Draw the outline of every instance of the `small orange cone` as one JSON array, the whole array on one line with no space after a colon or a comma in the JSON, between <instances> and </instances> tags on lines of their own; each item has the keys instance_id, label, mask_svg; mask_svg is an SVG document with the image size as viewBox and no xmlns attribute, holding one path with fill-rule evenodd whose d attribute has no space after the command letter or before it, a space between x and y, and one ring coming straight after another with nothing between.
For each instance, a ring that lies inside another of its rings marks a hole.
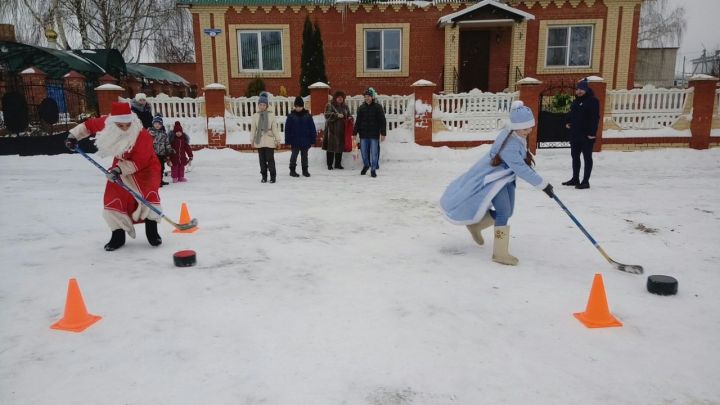
<instances>
[{"instance_id":1,"label":"small orange cone","mask_svg":"<svg viewBox=\"0 0 720 405\"><path fill-rule=\"evenodd\" d=\"M88 313L76 279L72 278L69 281L65 309L63 318L51 326L52 329L62 330L76 332L81 332L102 318L100 316L92 315Z\"/></svg>"},{"instance_id":2,"label":"small orange cone","mask_svg":"<svg viewBox=\"0 0 720 405\"><path fill-rule=\"evenodd\" d=\"M586 311L581 313L574 313L574 316L588 328L619 327L623 325L609 311L606 295L601 274L596 273L594 279L586 309Z\"/></svg>"},{"instance_id":3,"label":"small orange cone","mask_svg":"<svg viewBox=\"0 0 720 405\"><path fill-rule=\"evenodd\" d=\"M191 220L186 203L184 202L183 202L181 207L181 211L179 224L181 225L188 224ZM173 230L173 233L193 233L197 231L199 227L193 227L193 228L186 230L181 230L177 229Z\"/></svg>"}]
</instances>

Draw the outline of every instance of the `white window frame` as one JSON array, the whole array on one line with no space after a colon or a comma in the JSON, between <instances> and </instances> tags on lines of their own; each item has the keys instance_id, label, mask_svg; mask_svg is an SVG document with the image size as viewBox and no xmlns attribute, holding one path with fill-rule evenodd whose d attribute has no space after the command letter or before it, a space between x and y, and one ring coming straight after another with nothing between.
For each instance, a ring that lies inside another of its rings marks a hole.
<instances>
[{"instance_id":1,"label":"white window frame","mask_svg":"<svg viewBox=\"0 0 720 405\"><path fill-rule=\"evenodd\" d=\"M579 68L590 68L593 64L593 53L595 29L594 24L576 24L574 25L553 25L547 27L546 38L545 59L544 64L545 68L572 68L570 69ZM572 28L576 27L590 27L591 32L590 33L589 44L590 48L588 51L589 59L587 65L569 65L571 52L571 40ZM548 65L548 55L550 54L549 50L556 48L567 48L565 63L562 65ZM561 29L565 28L568 32L566 45L562 46L550 46L550 32L554 29Z\"/></svg>"},{"instance_id":2,"label":"white window frame","mask_svg":"<svg viewBox=\"0 0 720 405\"><path fill-rule=\"evenodd\" d=\"M284 72L283 31L280 29L261 29L259 30L237 30L238 56L238 64L241 72L273 73ZM263 69L262 46L261 34L264 32L277 32L280 36L280 46L281 51L280 53L281 61L280 69L267 70ZM245 69L242 65L242 44L241 35L243 34L256 34L258 48L258 69Z\"/></svg>"},{"instance_id":3,"label":"white window frame","mask_svg":"<svg viewBox=\"0 0 720 405\"><path fill-rule=\"evenodd\" d=\"M364 70L367 72L401 72L403 63L403 29L399 28L367 28L363 30L363 39L364 47L363 51L364 65ZM385 38L384 31L397 31L399 34L398 67L394 69L384 69L385 64L384 62L385 54ZM381 32L380 39L381 39L380 46L380 68L372 68L368 67L367 46L367 32Z\"/></svg>"}]
</instances>

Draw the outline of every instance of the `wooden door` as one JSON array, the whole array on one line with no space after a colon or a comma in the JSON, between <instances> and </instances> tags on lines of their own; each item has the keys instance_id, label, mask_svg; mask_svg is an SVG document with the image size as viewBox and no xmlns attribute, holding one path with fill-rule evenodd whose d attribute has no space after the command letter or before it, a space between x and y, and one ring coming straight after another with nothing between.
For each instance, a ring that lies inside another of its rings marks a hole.
<instances>
[{"instance_id":1,"label":"wooden door","mask_svg":"<svg viewBox=\"0 0 720 405\"><path fill-rule=\"evenodd\" d=\"M458 92L466 92L476 88L487 92L489 88L489 78L490 32L486 31L472 30L460 32L460 45L458 81Z\"/></svg>"}]
</instances>

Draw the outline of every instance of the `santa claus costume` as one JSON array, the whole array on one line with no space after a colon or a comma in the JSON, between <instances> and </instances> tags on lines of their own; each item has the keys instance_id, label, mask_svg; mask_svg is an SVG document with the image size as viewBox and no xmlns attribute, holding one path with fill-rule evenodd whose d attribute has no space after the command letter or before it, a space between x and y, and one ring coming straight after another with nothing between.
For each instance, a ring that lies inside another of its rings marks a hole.
<instances>
[{"instance_id":1,"label":"santa claus costume","mask_svg":"<svg viewBox=\"0 0 720 405\"><path fill-rule=\"evenodd\" d=\"M79 140L95 134L99 157L114 156L112 166L108 169L109 173L104 194L104 206L103 217L112 231L111 239L105 246L105 250L112 251L124 245L126 232L135 239L134 224L144 222L148 242L153 246L159 246L163 242L156 229L160 217L147 206L139 202L126 190L112 180L118 179L161 211L158 189L160 183L159 162L154 151L152 137L133 113L129 104L115 101L112 106L110 115L90 119L72 129L65 144L73 150Z\"/></svg>"}]
</instances>

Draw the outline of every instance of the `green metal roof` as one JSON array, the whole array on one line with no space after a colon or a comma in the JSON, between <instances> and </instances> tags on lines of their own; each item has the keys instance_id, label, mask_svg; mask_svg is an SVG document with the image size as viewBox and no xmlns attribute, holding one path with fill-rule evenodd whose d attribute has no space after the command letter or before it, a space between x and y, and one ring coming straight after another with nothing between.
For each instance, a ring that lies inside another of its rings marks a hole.
<instances>
[{"instance_id":1,"label":"green metal roof","mask_svg":"<svg viewBox=\"0 0 720 405\"><path fill-rule=\"evenodd\" d=\"M10 72L19 72L27 68L34 66L43 71L49 78L56 79L60 79L71 70L75 70L91 80L103 75L105 72L103 68L97 64L70 51L61 50L29 45L16 42L0 41L0 64L5 65Z\"/></svg>"},{"instance_id":2,"label":"green metal roof","mask_svg":"<svg viewBox=\"0 0 720 405\"><path fill-rule=\"evenodd\" d=\"M203 5L207 6L228 5L253 6L280 6L278 5L289 6L314 5L320 6L324 5L328 6L338 4L350 4L357 3L361 4L378 3L386 3L395 4L404 2L411 3L415 3L415 0L176 0L177 5ZM475 1L453 0L432 0L427 3L471 3Z\"/></svg>"},{"instance_id":3,"label":"green metal roof","mask_svg":"<svg viewBox=\"0 0 720 405\"><path fill-rule=\"evenodd\" d=\"M127 74L125 61L121 53L116 49L78 49L71 52L93 62L99 66L112 76L116 78L120 78L126 76Z\"/></svg>"},{"instance_id":4,"label":"green metal roof","mask_svg":"<svg viewBox=\"0 0 720 405\"><path fill-rule=\"evenodd\" d=\"M162 81L188 86L191 84L180 76L170 71L156 67L137 63L127 63L126 66L128 75L134 76L140 78L145 78L149 80Z\"/></svg>"}]
</instances>

